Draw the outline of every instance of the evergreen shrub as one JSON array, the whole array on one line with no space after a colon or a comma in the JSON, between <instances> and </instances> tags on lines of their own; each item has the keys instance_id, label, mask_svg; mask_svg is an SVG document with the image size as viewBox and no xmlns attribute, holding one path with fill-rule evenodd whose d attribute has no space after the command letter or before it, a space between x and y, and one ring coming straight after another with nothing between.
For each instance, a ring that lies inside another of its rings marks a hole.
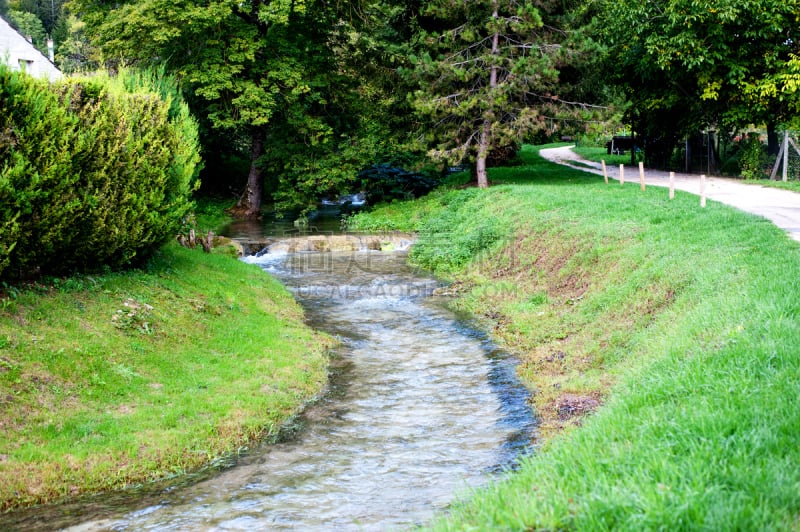
<instances>
[{"instance_id":1,"label":"evergreen shrub","mask_svg":"<svg viewBox=\"0 0 800 532\"><path fill-rule=\"evenodd\" d=\"M103 75L81 79L70 78L53 85L0 65L0 281L13 281L38 275L58 275L122 267L145 258L176 232L192 206L190 198L200 166L197 126L173 84L154 82L164 75L145 76L123 72L113 78Z\"/></svg>"}]
</instances>

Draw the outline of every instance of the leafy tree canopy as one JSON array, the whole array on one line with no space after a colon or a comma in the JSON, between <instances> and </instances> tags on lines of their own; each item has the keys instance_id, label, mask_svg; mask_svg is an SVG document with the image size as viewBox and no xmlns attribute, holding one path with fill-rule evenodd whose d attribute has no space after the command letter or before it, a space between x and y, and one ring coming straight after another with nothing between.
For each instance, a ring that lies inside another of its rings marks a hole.
<instances>
[{"instance_id":1,"label":"leafy tree canopy","mask_svg":"<svg viewBox=\"0 0 800 532\"><path fill-rule=\"evenodd\" d=\"M359 169L369 163L379 148L375 135L387 131L374 116L395 104L380 101L386 94L384 87L359 75L353 50L364 43L374 46L361 48L370 58L385 52L357 30L356 24L376 20L376 14L386 14L379 3L333 3L320 0L255 0L246 2L183 0L139 0L110 5L89 0L75 0L71 3L86 21L89 34L110 61L144 63L165 62L180 76L198 114L213 128L232 139L248 139L250 166L248 183L237 208L239 215L251 216L259 213L264 172L268 177L266 185L284 209L310 207L320 195L350 187ZM396 17L397 9L387 13Z\"/></svg>"},{"instance_id":2,"label":"leafy tree canopy","mask_svg":"<svg viewBox=\"0 0 800 532\"><path fill-rule=\"evenodd\" d=\"M98 70L100 63L96 50L90 43L85 34L85 23L75 16L71 14L62 19L64 31L64 36L62 40L57 42L55 60L62 72L69 74L80 72L88 72Z\"/></svg>"},{"instance_id":3,"label":"leafy tree canopy","mask_svg":"<svg viewBox=\"0 0 800 532\"><path fill-rule=\"evenodd\" d=\"M752 123L777 124L788 120L797 113L800 97L797 87L797 55L800 51L800 2L796 0L687 0L669 1L635 0L627 2L600 0L600 16L596 19L599 36L609 47L608 68L618 82L626 86L634 103L634 114L645 115L660 114L680 117L680 133L689 133L704 125L739 127Z\"/></svg>"},{"instance_id":4,"label":"leafy tree canopy","mask_svg":"<svg viewBox=\"0 0 800 532\"><path fill-rule=\"evenodd\" d=\"M31 38L32 43L38 50L47 55L47 35L40 19L34 14L25 11L11 10L8 14L9 22L23 35Z\"/></svg>"},{"instance_id":5,"label":"leafy tree canopy","mask_svg":"<svg viewBox=\"0 0 800 532\"><path fill-rule=\"evenodd\" d=\"M46 33L52 35L63 13L63 0L0 0L0 13L2 13L2 4L6 2L10 10L22 11L33 14L41 21L45 29Z\"/></svg>"}]
</instances>

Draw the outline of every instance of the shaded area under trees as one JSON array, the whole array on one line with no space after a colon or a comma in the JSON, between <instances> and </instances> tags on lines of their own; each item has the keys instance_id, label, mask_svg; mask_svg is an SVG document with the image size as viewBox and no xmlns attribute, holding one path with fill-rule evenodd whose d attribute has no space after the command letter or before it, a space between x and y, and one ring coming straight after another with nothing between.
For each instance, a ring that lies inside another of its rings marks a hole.
<instances>
[{"instance_id":1,"label":"shaded area under trees","mask_svg":"<svg viewBox=\"0 0 800 532\"><path fill-rule=\"evenodd\" d=\"M762 124L767 128L768 152L775 154L779 148L777 130L795 120L800 106L798 55L800 51L800 27L797 16L800 6L797 1L762 0L699 2L684 0L675 2L638 0L623 3L603 0L592 33L608 47L603 69L608 75L608 81L622 88L630 103L625 119L646 142L645 147L648 165L667 167L674 154L675 146L685 142L684 157L689 157L693 138L708 130L734 134ZM707 141L700 149L708 149L711 144Z\"/></svg>"}]
</instances>

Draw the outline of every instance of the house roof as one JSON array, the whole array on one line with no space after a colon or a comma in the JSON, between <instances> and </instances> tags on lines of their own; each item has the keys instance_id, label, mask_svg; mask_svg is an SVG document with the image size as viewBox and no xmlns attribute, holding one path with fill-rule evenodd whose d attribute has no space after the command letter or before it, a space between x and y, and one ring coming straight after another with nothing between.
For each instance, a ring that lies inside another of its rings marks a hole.
<instances>
[{"instance_id":1,"label":"house roof","mask_svg":"<svg viewBox=\"0 0 800 532\"><path fill-rule=\"evenodd\" d=\"M43 77L53 80L60 78L62 74L54 64L21 34L8 23L4 18L0 15L0 62L6 63L14 70L24 70L35 77Z\"/></svg>"}]
</instances>

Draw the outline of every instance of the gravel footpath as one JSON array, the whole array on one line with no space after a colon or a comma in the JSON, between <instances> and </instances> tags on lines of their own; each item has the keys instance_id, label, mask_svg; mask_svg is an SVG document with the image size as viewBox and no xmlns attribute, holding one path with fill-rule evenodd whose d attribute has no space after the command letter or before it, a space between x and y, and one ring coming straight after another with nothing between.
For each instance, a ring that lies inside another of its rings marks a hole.
<instances>
[{"instance_id":1,"label":"gravel footpath","mask_svg":"<svg viewBox=\"0 0 800 532\"><path fill-rule=\"evenodd\" d=\"M764 187L756 184L746 184L737 180L715 177L707 177L705 185L706 198L732 206L746 212L764 217L789 233L792 239L800 241L800 194L790 191ZM539 150L541 156L550 161L602 175L601 164L582 159L572 150L572 146ZM676 173L674 183L675 189L700 195L700 176L696 174L686 174ZM669 172L645 169L645 184L651 186L669 187ZM624 171L625 182L640 183L639 168L626 165ZM619 166L607 166L609 179L619 180ZM569 161L579 161L588 168L576 167Z\"/></svg>"}]
</instances>

